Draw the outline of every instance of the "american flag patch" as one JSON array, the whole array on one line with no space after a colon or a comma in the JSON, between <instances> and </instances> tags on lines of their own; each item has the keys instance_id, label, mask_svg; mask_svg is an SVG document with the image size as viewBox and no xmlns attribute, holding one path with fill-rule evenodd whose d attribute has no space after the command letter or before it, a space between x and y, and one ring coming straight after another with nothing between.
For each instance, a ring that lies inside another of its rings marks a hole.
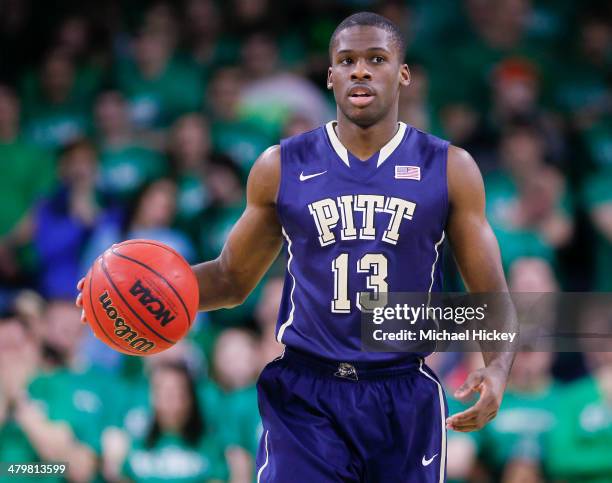
<instances>
[{"instance_id":1,"label":"american flag patch","mask_svg":"<svg viewBox=\"0 0 612 483\"><path fill-rule=\"evenodd\" d=\"M395 179L410 179L420 181L421 177L420 167L416 166L403 166L395 165Z\"/></svg>"}]
</instances>

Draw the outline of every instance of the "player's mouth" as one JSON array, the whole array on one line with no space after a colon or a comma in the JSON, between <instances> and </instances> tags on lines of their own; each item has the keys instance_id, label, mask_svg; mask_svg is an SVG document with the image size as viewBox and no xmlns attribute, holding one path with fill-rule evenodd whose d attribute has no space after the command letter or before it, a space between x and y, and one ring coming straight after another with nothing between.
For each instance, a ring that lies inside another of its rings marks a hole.
<instances>
[{"instance_id":1,"label":"player's mouth","mask_svg":"<svg viewBox=\"0 0 612 483\"><path fill-rule=\"evenodd\" d=\"M370 104L374 99L375 93L370 87L364 86L355 86L350 89L348 93L349 101L356 107L364 107Z\"/></svg>"}]
</instances>

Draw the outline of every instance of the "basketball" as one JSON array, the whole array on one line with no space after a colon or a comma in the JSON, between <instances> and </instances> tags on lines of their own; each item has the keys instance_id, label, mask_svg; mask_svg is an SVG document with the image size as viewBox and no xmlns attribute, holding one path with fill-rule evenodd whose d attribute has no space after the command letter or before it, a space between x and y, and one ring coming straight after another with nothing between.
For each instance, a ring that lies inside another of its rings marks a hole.
<instances>
[{"instance_id":1,"label":"basketball","mask_svg":"<svg viewBox=\"0 0 612 483\"><path fill-rule=\"evenodd\" d=\"M161 243L150 240L128 240L110 247L96 259L86 276L82 292L86 318L96 336L113 349L126 354L138 356L152 355L170 348L188 332L198 310L199 296L197 280L187 261L173 249Z\"/></svg>"}]
</instances>

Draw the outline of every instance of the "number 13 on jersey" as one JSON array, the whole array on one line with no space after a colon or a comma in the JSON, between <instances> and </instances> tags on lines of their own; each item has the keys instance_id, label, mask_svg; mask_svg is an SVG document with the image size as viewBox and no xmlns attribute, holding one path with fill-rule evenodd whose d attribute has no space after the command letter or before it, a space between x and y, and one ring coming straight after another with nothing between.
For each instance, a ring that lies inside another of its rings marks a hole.
<instances>
[{"instance_id":1,"label":"number 13 on jersey","mask_svg":"<svg viewBox=\"0 0 612 483\"><path fill-rule=\"evenodd\" d=\"M387 302L388 285L386 279L388 272L387 258L382 253L367 253L357 260L356 269L357 273L367 274L366 278L367 288L372 292L367 294L361 293L356 293L356 306L361 310L367 312L371 311L376 307L385 306ZM334 278L334 297L331 303L331 313L351 313L351 301L348 296L349 288L348 284L349 280L350 261L348 253L341 253L332 262L332 270Z\"/></svg>"}]
</instances>

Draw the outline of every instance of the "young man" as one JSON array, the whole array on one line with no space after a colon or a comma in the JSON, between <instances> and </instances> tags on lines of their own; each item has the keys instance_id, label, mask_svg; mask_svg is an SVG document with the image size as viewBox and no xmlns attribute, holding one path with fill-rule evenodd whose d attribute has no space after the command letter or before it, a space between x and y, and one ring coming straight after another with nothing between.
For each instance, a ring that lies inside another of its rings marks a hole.
<instances>
[{"instance_id":1,"label":"young man","mask_svg":"<svg viewBox=\"0 0 612 483\"><path fill-rule=\"evenodd\" d=\"M361 292L429 292L441 289L440 246L447 234L468 290L478 292L507 292L497 243L484 214L484 189L479 171L469 153L397 121L399 90L410 83L409 69L404 63L404 42L396 27L384 17L361 12L341 22L330 42L331 65L327 83L337 102L337 121L286 140L264 152L253 166L247 185L247 208L231 232L219 258L193 267L200 285L201 310L211 310L240 304L264 275L286 240L289 258L276 338L287 346L284 355L264 368L257 385L263 430L257 462L259 482L442 482L445 477L445 426L462 431L478 430L497 414L512 360L511 353L483 353L486 367L471 374L456 395L461 398L478 391L481 397L474 406L447 419L442 388L419 354L362 352L360 341Z\"/></svg>"}]
</instances>

